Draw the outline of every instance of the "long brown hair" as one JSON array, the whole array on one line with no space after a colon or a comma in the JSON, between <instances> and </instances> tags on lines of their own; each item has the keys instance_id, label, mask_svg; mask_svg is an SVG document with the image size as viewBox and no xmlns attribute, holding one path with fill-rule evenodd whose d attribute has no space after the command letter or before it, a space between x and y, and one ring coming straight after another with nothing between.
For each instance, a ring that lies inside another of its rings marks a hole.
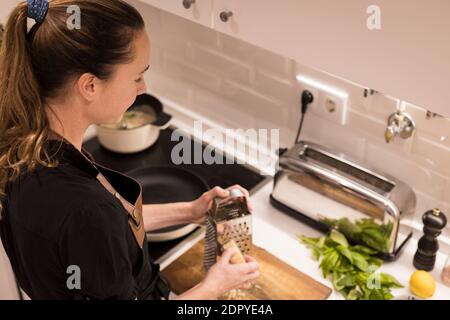
<instances>
[{"instance_id":1,"label":"long brown hair","mask_svg":"<svg viewBox=\"0 0 450 320\"><path fill-rule=\"evenodd\" d=\"M67 83L85 73L90 73L103 80L108 80L116 64L125 63L131 60L134 53L132 42L137 32L144 29L144 21L137 10L121 0L54 0L49 2L49 7L46 17L40 24L36 24L27 33L27 2L22 2L13 10L6 25L0 51L0 199L5 196L7 182L17 179L23 167L32 171L39 165L51 167L57 164L42 146L49 137L50 128L45 105L46 99L61 96ZM81 28L70 30L67 25L68 9L72 5L79 6L81 15Z\"/></svg>"}]
</instances>

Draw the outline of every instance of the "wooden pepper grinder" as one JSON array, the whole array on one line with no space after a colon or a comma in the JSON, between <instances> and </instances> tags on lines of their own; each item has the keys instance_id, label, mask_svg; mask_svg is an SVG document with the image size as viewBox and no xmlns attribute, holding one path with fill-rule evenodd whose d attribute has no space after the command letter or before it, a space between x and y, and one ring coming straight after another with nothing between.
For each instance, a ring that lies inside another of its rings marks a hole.
<instances>
[{"instance_id":1,"label":"wooden pepper grinder","mask_svg":"<svg viewBox=\"0 0 450 320\"><path fill-rule=\"evenodd\" d=\"M423 230L424 234L418 243L418 248L414 257L413 263L416 268L420 270L431 271L434 267L436 259L436 254L439 248L437 238L441 233L443 228L446 226L447 222L446 216L438 209L434 209L428 211L424 213L422 220L424 225Z\"/></svg>"}]
</instances>

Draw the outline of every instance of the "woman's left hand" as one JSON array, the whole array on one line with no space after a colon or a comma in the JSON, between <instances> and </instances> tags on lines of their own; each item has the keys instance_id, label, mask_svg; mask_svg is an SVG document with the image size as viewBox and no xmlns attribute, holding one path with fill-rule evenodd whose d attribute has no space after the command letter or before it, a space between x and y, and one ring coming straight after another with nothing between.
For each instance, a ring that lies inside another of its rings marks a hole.
<instances>
[{"instance_id":1,"label":"woman's left hand","mask_svg":"<svg viewBox=\"0 0 450 320\"><path fill-rule=\"evenodd\" d=\"M218 197L225 198L229 196L229 190L233 189L237 189L241 190L246 197L249 210L253 213L253 207L251 204L249 197L249 191L239 185L235 185L225 189L220 187L216 187L206 192L200 197L192 202L191 203L192 208L191 213L191 218L189 219L191 223L202 224L206 221L206 215L208 211L212 206L214 198Z\"/></svg>"}]
</instances>

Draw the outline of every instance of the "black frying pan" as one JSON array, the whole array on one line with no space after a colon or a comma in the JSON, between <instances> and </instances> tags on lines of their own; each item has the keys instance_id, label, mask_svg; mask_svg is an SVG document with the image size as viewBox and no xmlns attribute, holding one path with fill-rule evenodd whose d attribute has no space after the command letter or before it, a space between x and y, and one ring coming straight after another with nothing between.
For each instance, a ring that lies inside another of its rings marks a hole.
<instances>
[{"instance_id":1,"label":"black frying pan","mask_svg":"<svg viewBox=\"0 0 450 320\"><path fill-rule=\"evenodd\" d=\"M193 172L178 167L168 166L146 166L126 172L127 175L135 179L141 184L143 193L143 204L158 204L179 202L192 201L198 198L205 192L209 190L209 186L205 180ZM155 234L160 235L166 233L168 234L178 230L185 229L189 232L193 230L185 227L189 225L186 224L182 225L178 225L152 231L148 235ZM177 237L185 236L181 230L181 233L175 233ZM154 241L174 240L173 236L163 240L156 240Z\"/></svg>"}]
</instances>

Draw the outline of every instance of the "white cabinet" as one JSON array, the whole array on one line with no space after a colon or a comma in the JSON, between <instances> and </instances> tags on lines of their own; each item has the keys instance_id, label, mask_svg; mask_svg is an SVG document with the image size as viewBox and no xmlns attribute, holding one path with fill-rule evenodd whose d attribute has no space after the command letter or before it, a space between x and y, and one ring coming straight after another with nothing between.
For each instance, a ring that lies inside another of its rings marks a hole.
<instances>
[{"instance_id":1,"label":"white cabinet","mask_svg":"<svg viewBox=\"0 0 450 320\"><path fill-rule=\"evenodd\" d=\"M353 82L376 90L450 117L450 92L448 88L450 81L450 0L341 0L337 1L331 0L212 0L212 26L217 30L290 58L300 63L329 73ZM189 16L181 4L184 0L141 0L179 15ZM370 30L367 26L367 20L374 14L367 9L373 5L379 6L380 30ZM201 15L206 20L209 3L202 6ZM196 0L196 5L202 5L201 0Z\"/></svg>"},{"instance_id":2,"label":"white cabinet","mask_svg":"<svg viewBox=\"0 0 450 320\"><path fill-rule=\"evenodd\" d=\"M214 27L218 30L291 58L302 64L307 65L426 108L438 113L450 116L450 17L450 0L435 0L431 2L424 0L342 0L338 1L322 0L285 0L281 1L261 0L214 0ZM369 30L367 23L368 19L375 16L375 11L367 10L372 4L379 7L380 30ZM231 15L227 21L226 14Z\"/></svg>"},{"instance_id":3,"label":"white cabinet","mask_svg":"<svg viewBox=\"0 0 450 320\"><path fill-rule=\"evenodd\" d=\"M140 0L143 2L151 5L158 8L172 13L191 20L197 23L210 27L212 26L211 21L212 4L212 0Z\"/></svg>"}]
</instances>

